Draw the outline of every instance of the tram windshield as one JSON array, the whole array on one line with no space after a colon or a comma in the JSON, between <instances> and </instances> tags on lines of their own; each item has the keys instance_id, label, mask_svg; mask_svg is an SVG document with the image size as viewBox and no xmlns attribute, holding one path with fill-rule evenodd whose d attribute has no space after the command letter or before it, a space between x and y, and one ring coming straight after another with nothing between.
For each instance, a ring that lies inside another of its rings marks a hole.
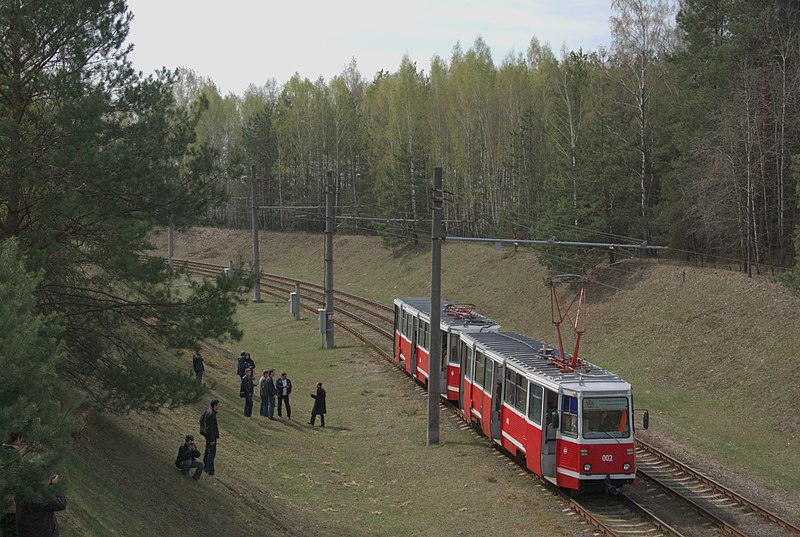
<instances>
[{"instance_id":1,"label":"tram windshield","mask_svg":"<svg viewBox=\"0 0 800 537\"><path fill-rule=\"evenodd\" d=\"M584 398L582 405L582 431L583 437L588 439L607 438L628 438L630 434L630 428L628 408L628 399L624 397L605 397L603 398Z\"/></svg>"}]
</instances>

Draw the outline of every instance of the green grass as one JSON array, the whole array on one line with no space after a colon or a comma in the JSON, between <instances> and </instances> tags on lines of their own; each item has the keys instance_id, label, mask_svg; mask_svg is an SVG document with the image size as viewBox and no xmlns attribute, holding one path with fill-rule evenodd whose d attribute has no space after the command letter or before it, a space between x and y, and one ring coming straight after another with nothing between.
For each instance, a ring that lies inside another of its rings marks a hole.
<instances>
[{"instance_id":1,"label":"green grass","mask_svg":"<svg viewBox=\"0 0 800 537\"><path fill-rule=\"evenodd\" d=\"M94 418L67 469L71 477L67 535L97 535L88 529L95 523L123 535L162 535L161 528L183 528L199 535L237 535L241 528L272 527L275 535L424 535L428 527L444 528L448 534L479 535L500 533L577 534L580 526L561 513L553 501L493 455L485 439L477 439L444 419L441 447L425 447L425 402L409 382L338 332L336 349L323 352L315 318L292 321L285 300L272 300L241 309L244 342L209 349L207 378L217 384L210 394L224 401L219 463L221 482L202 481L198 485L179 478L172 465L179 441L205 405L152 415ZM593 362L618 373L633 385L637 406L652 410L651 429L641 435L738 489L752 485L770 497L773 509L800 517L796 498L800 496L800 360L800 298L775 283L729 271L625 263L593 273L589 293L589 327L580 352ZM530 250L496 252L492 246L446 242L443 248L442 294L449 300L473 303L508 329L555 343L545 271ZM430 256L426 249L387 250L375 238L335 237L335 287L388 303L396 296L427 296L430 285ZM251 350L259 371L267 365L288 371L295 384L295 425L242 418L233 358L241 348ZM263 271L322 282L322 235L262 233L261 264ZM248 232L200 229L177 235L176 257L227 264L229 259L249 258L252 246ZM325 383L330 399L329 429L302 428L311 406L310 389L318 379ZM214 513L195 521L188 513L206 509ZM163 235L154 238L163 249Z\"/></svg>"},{"instance_id":2,"label":"green grass","mask_svg":"<svg viewBox=\"0 0 800 537\"><path fill-rule=\"evenodd\" d=\"M460 429L458 422L442 414L441 446L426 446L426 400L409 379L338 332L336 349L323 350L315 319L292 320L284 300L267 299L263 304L249 304L239 312L246 337L241 343L212 345L206 349L206 379L215 386L208 395L223 401L219 419L222 436L217 457L217 481L206 477L197 482L180 475L172 464L183 435L196 432L196 420L206 403L152 414L92 418L67 466L69 509L61 514L66 536L87 535L302 535L452 535L537 534L544 527L549 535L576 535L582 527L574 518L563 516L559 502L536 485L535 480L496 455L486 439ZM259 372L268 366L288 372L294 386L292 397L293 420L260 418L257 401L251 419L243 416L234 359L241 347L251 352ZM325 428L306 426L313 400L309 395L318 379L324 383L329 399Z\"/></svg>"}]
</instances>

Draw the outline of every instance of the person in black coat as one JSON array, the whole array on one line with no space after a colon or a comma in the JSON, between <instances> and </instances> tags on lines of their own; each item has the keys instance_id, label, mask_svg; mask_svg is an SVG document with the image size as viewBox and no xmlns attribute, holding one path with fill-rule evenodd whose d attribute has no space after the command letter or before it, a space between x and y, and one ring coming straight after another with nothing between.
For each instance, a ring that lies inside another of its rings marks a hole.
<instances>
[{"instance_id":1,"label":"person in black coat","mask_svg":"<svg viewBox=\"0 0 800 537\"><path fill-rule=\"evenodd\" d=\"M240 396L245 399L244 411L244 415L249 418L252 414L254 388L253 369L248 367L245 371L245 374L242 378L240 388Z\"/></svg>"},{"instance_id":2,"label":"person in black coat","mask_svg":"<svg viewBox=\"0 0 800 537\"><path fill-rule=\"evenodd\" d=\"M175 462L175 466L179 468L184 475L188 475L190 468L196 468L192 478L199 481L204 466L202 462L195 459L201 455L199 451L196 447L193 435L187 435L183 444L179 448Z\"/></svg>"},{"instance_id":3,"label":"person in black coat","mask_svg":"<svg viewBox=\"0 0 800 537\"><path fill-rule=\"evenodd\" d=\"M245 375L245 371L247 367L247 353L242 350L238 358L237 367L237 376L241 379Z\"/></svg>"},{"instance_id":4,"label":"person in black coat","mask_svg":"<svg viewBox=\"0 0 800 537\"><path fill-rule=\"evenodd\" d=\"M220 437L217 419L217 415L221 405L220 401L215 399L210 402L210 408L206 409L202 415L200 421L200 433L206 440L203 458L203 462L206 473L210 476L215 476L215 471L214 460L216 455L217 441Z\"/></svg>"},{"instance_id":5,"label":"person in black coat","mask_svg":"<svg viewBox=\"0 0 800 537\"><path fill-rule=\"evenodd\" d=\"M24 501L20 499L16 499L16 528L18 537L59 537L59 527L55 512L66 509L67 501L63 495L53 495L43 504ZM49 485L55 485L59 479L58 473L49 480Z\"/></svg>"},{"instance_id":6,"label":"person in black coat","mask_svg":"<svg viewBox=\"0 0 800 537\"><path fill-rule=\"evenodd\" d=\"M308 423L313 426L317 415L320 415L321 426L325 427L326 401L326 393L322 386L322 382L317 382L316 394L310 394L315 400L312 410L310 421Z\"/></svg>"},{"instance_id":7,"label":"person in black coat","mask_svg":"<svg viewBox=\"0 0 800 537\"><path fill-rule=\"evenodd\" d=\"M195 352L193 356L193 369L196 375L198 382L202 382L202 380L204 369L204 359L201 354L199 347Z\"/></svg>"}]
</instances>

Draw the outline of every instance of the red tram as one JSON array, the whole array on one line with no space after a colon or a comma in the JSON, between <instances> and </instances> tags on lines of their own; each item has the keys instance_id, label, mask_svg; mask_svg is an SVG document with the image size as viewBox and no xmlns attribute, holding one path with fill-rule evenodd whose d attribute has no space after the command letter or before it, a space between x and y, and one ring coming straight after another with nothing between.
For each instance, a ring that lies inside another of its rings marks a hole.
<instances>
[{"instance_id":1,"label":"red tram","mask_svg":"<svg viewBox=\"0 0 800 537\"><path fill-rule=\"evenodd\" d=\"M443 301L442 336L446 386L440 387L439 394L456 403L464 417L511 454L524 459L527 468L560 487L577 491L602 488L613 492L619 486L633 482L635 478L633 407L631 386L616 375L583 360L572 361L552 347L523 335L499 331L499 325L473 312L474 318L484 322L472 324L445 314L449 303ZM395 358L399 366L421 383L427 381L430 300L426 298L395 299Z\"/></svg>"},{"instance_id":2,"label":"red tram","mask_svg":"<svg viewBox=\"0 0 800 537\"><path fill-rule=\"evenodd\" d=\"M430 298L401 298L394 301L395 314L394 356L398 366L418 381L427 385L430 350ZM465 333L490 331L495 332L500 329L499 325L490 319L475 312L472 305L458 305L443 300L440 320L443 364L439 393L445 398L456 402L459 398L460 380L459 335Z\"/></svg>"}]
</instances>

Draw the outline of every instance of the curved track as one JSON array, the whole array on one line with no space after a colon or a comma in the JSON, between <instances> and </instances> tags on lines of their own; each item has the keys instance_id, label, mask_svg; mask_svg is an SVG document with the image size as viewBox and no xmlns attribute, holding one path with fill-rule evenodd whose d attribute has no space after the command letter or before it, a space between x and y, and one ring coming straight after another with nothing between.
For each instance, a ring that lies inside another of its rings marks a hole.
<instances>
[{"instance_id":1,"label":"curved track","mask_svg":"<svg viewBox=\"0 0 800 537\"><path fill-rule=\"evenodd\" d=\"M800 527L691 468L641 440L637 440L637 473L639 477L634 492L617 496L591 496L575 499L552 487L553 492L597 529L606 535L647 536L699 536L734 535L742 537L770 536L777 537L800 535ZM335 313L340 314L333 323L364 343L393 365L392 346L393 307L345 292L334 291ZM263 293L287 300L290 292L297 291L300 295L300 307L316 316L324 301L324 287L310 282L271 274L263 274L260 281ZM212 277L219 276L224 266L184 260L174 260L176 266L195 274Z\"/></svg>"}]
</instances>

